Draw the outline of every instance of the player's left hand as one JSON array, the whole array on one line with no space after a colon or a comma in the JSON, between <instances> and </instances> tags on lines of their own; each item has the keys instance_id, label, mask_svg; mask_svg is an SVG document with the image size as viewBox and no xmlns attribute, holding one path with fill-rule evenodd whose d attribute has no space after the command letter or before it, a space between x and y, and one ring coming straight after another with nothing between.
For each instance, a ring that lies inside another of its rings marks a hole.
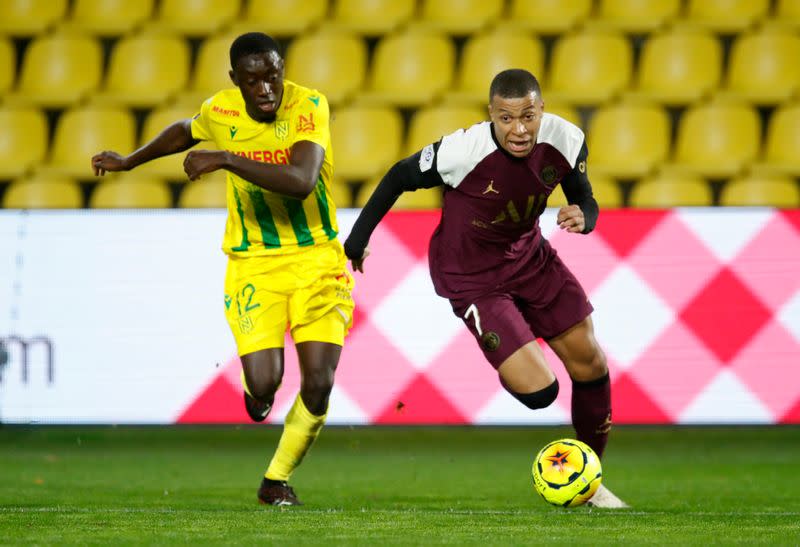
<instances>
[{"instance_id":1,"label":"player's left hand","mask_svg":"<svg viewBox=\"0 0 800 547\"><path fill-rule=\"evenodd\" d=\"M365 248L361 258L351 260L353 270L359 272L363 274L364 272L364 260L368 257L370 253L369 248Z\"/></svg>"},{"instance_id":2,"label":"player's left hand","mask_svg":"<svg viewBox=\"0 0 800 547\"><path fill-rule=\"evenodd\" d=\"M193 150L186 155L183 166L186 173L190 180L195 180L204 174L219 170L224 164L224 156L225 152L214 150Z\"/></svg>"},{"instance_id":3,"label":"player's left hand","mask_svg":"<svg viewBox=\"0 0 800 547\"><path fill-rule=\"evenodd\" d=\"M559 211L557 217L557 222L560 229L573 233L581 233L585 227L585 218L583 212L578 205L573 204L562 207Z\"/></svg>"}]
</instances>

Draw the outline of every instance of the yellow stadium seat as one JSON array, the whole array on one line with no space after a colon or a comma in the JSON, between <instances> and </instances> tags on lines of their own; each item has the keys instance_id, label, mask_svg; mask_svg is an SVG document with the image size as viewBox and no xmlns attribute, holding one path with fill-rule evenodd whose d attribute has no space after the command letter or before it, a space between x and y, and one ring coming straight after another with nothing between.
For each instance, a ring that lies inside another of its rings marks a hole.
<instances>
[{"instance_id":1,"label":"yellow stadium seat","mask_svg":"<svg viewBox=\"0 0 800 547\"><path fill-rule=\"evenodd\" d=\"M339 0L333 3L331 20L326 21L326 27L351 31L367 36L383 36L396 30L408 21L414 17L416 0Z\"/></svg>"},{"instance_id":2,"label":"yellow stadium seat","mask_svg":"<svg viewBox=\"0 0 800 547\"><path fill-rule=\"evenodd\" d=\"M486 27L499 17L503 10L503 0L449 0L445 2L438 0L423 0L420 15L416 20L416 24L439 31L455 35L467 35L475 33Z\"/></svg>"},{"instance_id":3,"label":"yellow stadium seat","mask_svg":"<svg viewBox=\"0 0 800 547\"><path fill-rule=\"evenodd\" d=\"M154 29L163 29L189 36L204 36L214 33L235 19L239 14L241 5L239 0L160 0L157 5L157 11L150 27Z\"/></svg>"},{"instance_id":4,"label":"yellow stadium seat","mask_svg":"<svg viewBox=\"0 0 800 547\"><path fill-rule=\"evenodd\" d=\"M37 35L49 29L56 23L64 18L67 7L67 0L3 0L0 4L0 35L6 35L23 37Z\"/></svg>"},{"instance_id":5,"label":"yellow stadium seat","mask_svg":"<svg viewBox=\"0 0 800 547\"><path fill-rule=\"evenodd\" d=\"M108 175L98 183L89 199L90 207L96 209L119 209L140 208L153 209L170 208L172 204L172 198L170 190L167 184L156 178L150 178L134 172Z\"/></svg>"},{"instance_id":6,"label":"yellow stadium seat","mask_svg":"<svg viewBox=\"0 0 800 547\"><path fill-rule=\"evenodd\" d=\"M633 186L630 196L630 206L638 208L665 208L687 206L713 206L713 195L710 185L703 179L689 175L683 175L677 174L662 174L640 181Z\"/></svg>"},{"instance_id":7,"label":"yellow stadium seat","mask_svg":"<svg viewBox=\"0 0 800 547\"><path fill-rule=\"evenodd\" d=\"M442 203L442 188L438 187L427 189L421 189L411 192L403 192L396 202L393 207L394 210L420 210L437 209L441 207ZM379 184L382 177L378 177L362 185L357 194L355 207L364 207L368 200Z\"/></svg>"},{"instance_id":8,"label":"yellow stadium seat","mask_svg":"<svg viewBox=\"0 0 800 547\"><path fill-rule=\"evenodd\" d=\"M446 95L445 103L462 102L488 104L489 100L488 94L491 82L496 74L509 68L522 68L528 70L541 80L544 70L544 49L540 41L524 32L504 30L500 32L494 32L468 38L463 48L462 59L458 71L456 89Z\"/></svg>"},{"instance_id":9,"label":"yellow stadium seat","mask_svg":"<svg viewBox=\"0 0 800 547\"><path fill-rule=\"evenodd\" d=\"M135 136L135 124L134 117L129 111L112 107L89 106L65 111L57 122L47 168L75 177L87 179L94 177L90 158L95 154L104 150L114 150L121 154L129 153L134 150Z\"/></svg>"},{"instance_id":10,"label":"yellow stadium seat","mask_svg":"<svg viewBox=\"0 0 800 547\"><path fill-rule=\"evenodd\" d=\"M465 129L477 123L488 120L488 114L486 109L477 107L438 106L424 108L416 111L410 119L405 148L405 155L410 155L420 150L425 146L439 140L442 136L451 134L459 129Z\"/></svg>"},{"instance_id":11,"label":"yellow stadium seat","mask_svg":"<svg viewBox=\"0 0 800 547\"><path fill-rule=\"evenodd\" d=\"M198 47L196 60L188 88L179 94L178 103L194 105L199 111L199 106L203 101L222 89L235 87L229 75L231 69L229 51L232 43L237 35L227 34L207 38L201 42Z\"/></svg>"},{"instance_id":12,"label":"yellow stadium seat","mask_svg":"<svg viewBox=\"0 0 800 547\"><path fill-rule=\"evenodd\" d=\"M628 40L621 34L610 32L587 32L562 37L555 43L549 75L546 94L551 97L582 106L593 106L607 102L627 88L631 77L632 67L632 51Z\"/></svg>"},{"instance_id":13,"label":"yellow stadium seat","mask_svg":"<svg viewBox=\"0 0 800 547\"><path fill-rule=\"evenodd\" d=\"M147 34L123 38L116 45L111 54L108 72L103 91L94 97L97 101L128 106L136 108L151 108L165 102L185 87L188 78L189 58L189 47L183 39L174 36L157 34Z\"/></svg>"},{"instance_id":14,"label":"yellow stadium seat","mask_svg":"<svg viewBox=\"0 0 800 547\"><path fill-rule=\"evenodd\" d=\"M347 182L335 177L330 186L330 191L332 195L333 201L337 208L337 209L341 209L353 207L353 194L351 186Z\"/></svg>"},{"instance_id":15,"label":"yellow stadium seat","mask_svg":"<svg viewBox=\"0 0 800 547\"><path fill-rule=\"evenodd\" d=\"M685 21L690 24L704 27L715 32L733 34L747 29L766 16L770 5L770 0L688 0L688 5L686 9Z\"/></svg>"},{"instance_id":16,"label":"yellow stadium seat","mask_svg":"<svg viewBox=\"0 0 800 547\"><path fill-rule=\"evenodd\" d=\"M569 104L557 101L549 101L545 93L544 100L544 111L558 116L563 118L579 127L583 127L583 122L581 116L577 110Z\"/></svg>"},{"instance_id":17,"label":"yellow stadium seat","mask_svg":"<svg viewBox=\"0 0 800 547\"><path fill-rule=\"evenodd\" d=\"M102 69L102 51L100 45L94 38L71 34L58 34L44 36L34 39L29 45L23 60L19 82L14 93L7 97L8 101L17 104L31 104L47 108L66 108L82 100L97 88L100 82Z\"/></svg>"},{"instance_id":18,"label":"yellow stadium seat","mask_svg":"<svg viewBox=\"0 0 800 547\"><path fill-rule=\"evenodd\" d=\"M800 208L800 191L796 182L790 178L782 177L760 177L751 175L729 181L722 188L720 196L720 205L727 206L766 206L782 208Z\"/></svg>"},{"instance_id":19,"label":"yellow stadium seat","mask_svg":"<svg viewBox=\"0 0 800 547\"><path fill-rule=\"evenodd\" d=\"M557 35L574 29L590 16L592 5L592 0L511 0L508 19L497 26L520 27L539 34Z\"/></svg>"},{"instance_id":20,"label":"yellow stadium seat","mask_svg":"<svg viewBox=\"0 0 800 547\"><path fill-rule=\"evenodd\" d=\"M185 103L177 106L163 107L152 110L145 118L139 143L140 147L154 138L167 127L177 121L189 118L199 112L200 104L198 103L195 108ZM137 171L144 172L156 177L171 180L187 180L183 167L183 162L185 158L185 153L178 153L148 162L138 167ZM214 144L206 142L198 144L196 148L215 148Z\"/></svg>"},{"instance_id":21,"label":"yellow stadium seat","mask_svg":"<svg viewBox=\"0 0 800 547\"><path fill-rule=\"evenodd\" d=\"M331 138L334 150L336 176L346 181L364 180L383 174L397 159L400 153L403 134L403 122L399 113L392 108L375 106L352 106L335 111L331 124Z\"/></svg>"},{"instance_id":22,"label":"yellow stadium seat","mask_svg":"<svg viewBox=\"0 0 800 547\"><path fill-rule=\"evenodd\" d=\"M800 36L793 32L773 30L750 34L740 35L735 41L731 50L725 91L730 95L761 105L774 105L784 102L793 96L800 87Z\"/></svg>"},{"instance_id":23,"label":"yellow stadium seat","mask_svg":"<svg viewBox=\"0 0 800 547\"><path fill-rule=\"evenodd\" d=\"M736 103L720 102L691 107L683 115L678 127L675 154L675 167L709 178L728 178L737 174L755 159L760 147L761 124L758 114L752 107Z\"/></svg>"},{"instance_id":24,"label":"yellow stadium seat","mask_svg":"<svg viewBox=\"0 0 800 547\"><path fill-rule=\"evenodd\" d=\"M226 179L227 171L223 170L219 170L205 175L194 181L187 182L184 186L178 200L178 206L181 208L226 208L226 196L227 184Z\"/></svg>"},{"instance_id":25,"label":"yellow stadium seat","mask_svg":"<svg viewBox=\"0 0 800 547\"><path fill-rule=\"evenodd\" d=\"M722 60L722 47L718 39L709 32L698 29L677 28L667 33L654 35L645 41L642 48L639 71L635 89L630 95L649 99L671 106L687 105L703 99L718 87L721 78Z\"/></svg>"},{"instance_id":26,"label":"yellow stadium seat","mask_svg":"<svg viewBox=\"0 0 800 547\"><path fill-rule=\"evenodd\" d=\"M596 16L588 22L591 27L603 28L635 34L645 34L650 33L663 27L679 15L681 6L681 0L600 0Z\"/></svg>"},{"instance_id":27,"label":"yellow stadium seat","mask_svg":"<svg viewBox=\"0 0 800 547\"><path fill-rule=\"evenodd\" d=\"M0 94L4 94L10 89L14 82L15 78L16 55L14 46L10 40L0 37Z\"/></svg>"},{"instance_id":28,"label":"yellow stadium seat","mask_svg":"<svg viewBox=\"0 0 800 547\"><path fill-rule=\"evenodd\" d=\"M13 181L6 190L3 197L3 208L8 209L72 209L81 208L83 203L82 191L78 183L68 178L55 176L36 176Z\"/></svg>"},{"instance_id":29,"label":"yellow stadium seat","mask_svg":"<svg viewBox=\"0 0 800 547\"><path fill-rule=\"evenodd\" d=\"M800 130L800 104L788 104L775 110L771 117L767 129L763 160L750 168L757 173L770 174L780 174L800 177Z\"/></svg>"},{"instance_id":30,"label":"yellow stadium seat","mask_svg":"<svg viewBox=\"0 0 800 547\"><path fill-rule=\"evenodd\" d=\"M776 3L774 11L774 17L768 22L771 24L776 24L790 27L796 29L800 28L800 0L776 0Z\"/></svg>"},{"instance_id":31,"label":"yellow stadium seat","mask_svg":"<svg viewBox=\"0 0 800 547\"><path fill-rule=\"evenodd\" d=\"M141 26L145 21L149 20L153 12L154 0L75 0L69 18L61 27L65 29L75 30L100 36L119 36L128 33Z\"/></svg>"},{"instance_id":32,"label":"yellow stadium seat","mask_svg":"<svg viewBox=\"0 0 800 547\"><path fill-rule=\"evenodd\" d=\"M25 108L7 108L0 108L0 125L3 129L0 133L0 179L11 179L20 176L32 168L38 166L44 160L48 144L48 127L45 115L37 109Z\"/></svg>"},{"instance_id":33,"label":"yellow stadium seat","mask_svg":"<svg viewBox=\"0 0 800 547\"><path fill-rule=\"evenodd\" d=\"M593 194L598 204L601 209L610 209L621 208L623 205L623 197L621 189L614 179L599 175L595 175L590 173L589 177L592 188ZM547 207L558 208L568 205L568 201L564 193L561 185L559 183L550 196L547 203Z\"/></svg>"},{"instance_id":34,"label":"yellow stadium seat","mask_svg":"<svg viewBox=\"0 0 800 547\"><path fill-rule=\"evenodd\" d=\"M453 69L455 58L455 48L450 39L438 33L418 32L408 32L397 35L390 35L380 39L375 48L372 70L367 91L359 95L358 100L371 103L386 104L402 107L419 107L429 103L447 89L453 78Z\"/></svg>"},{"instance_id":35,"label":"yellow stadium seat","mask_svg":"<svg viewBox=\"0 0 800 547\"><path fill-rule=\"evenodd\" d=\"M243 16L230 27L231 32L238 34L255 31L261 31L273 37L288 37L301 34L317 24L326 16L328 8L328 0L246 0Z\"/></svg>"},{"instance_id":36,"label":"yellow stadium seat","mask_svg":"<svg viewBox=\"0 0 800 547\"><path fill-rule=\"evenodd\" d=\"M331 105L337 105L349 99L355 92L363 87L367 63L367 46L361 38L350 34L328 32L306 36L300 36L293 41L286 54L286 77L303 85L317 89L326 95Z\"/></svg>"},{"instance_id":37,"label":"yellow stadium seat","mask_svg":"<svg viewBox=\"0 0 800 547\"><path fill-rule=\"evenodd\" d=\"M600 174L605 174L621 179L640 178L647 175L668 158L671 139L671 126L668 114L659 106L632 103L603 107L595 111L588 133L588 147L591 155L590 160L593 171Z\"/></svg>"}]
</instances>

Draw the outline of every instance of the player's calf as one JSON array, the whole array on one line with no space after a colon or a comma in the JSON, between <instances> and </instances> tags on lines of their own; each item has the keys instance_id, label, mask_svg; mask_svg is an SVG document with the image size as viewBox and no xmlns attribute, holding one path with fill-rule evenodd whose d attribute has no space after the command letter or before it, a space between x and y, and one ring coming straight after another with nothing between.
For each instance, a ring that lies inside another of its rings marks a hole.
<instances>
[{"instance_id":1,"label":"player's calf","mask_svg":"<svg viewBox=\"0 0 800 547\"><path fill-rule=\"evenodd\" d=\"M518 393L507 388L507 391L524 405L531 409L537 409L546 408L556 400L559 390L558 380L555 379L550 385L540 390L530 393Z\"/></svg>"}]
</instances>

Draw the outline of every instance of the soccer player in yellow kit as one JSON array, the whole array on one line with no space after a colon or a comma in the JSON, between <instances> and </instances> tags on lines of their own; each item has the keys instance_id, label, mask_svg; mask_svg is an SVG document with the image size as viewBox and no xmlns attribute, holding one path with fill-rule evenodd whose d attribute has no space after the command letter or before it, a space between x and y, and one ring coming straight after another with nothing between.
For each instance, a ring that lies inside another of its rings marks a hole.
<instances>
[{"instance_id":1,"label":"soccer player in yellow kit","mask_svg":"<svg viewBox=\"0 0 800 547\"><path fill-rule=\"evenodd\" d=\"M284 63L275 40L262 33L247 33L236 38L230 47L231 78L236 87L220 91L204 102L197 116L171 124L153 140L127 156L106 150L92 157L92 163L96 176L109 171L126 171L155 158L188 150L200 141L213 141L220 150L190 150L183 166L190 180L220 169L227 170L227 219L223 248L229 258L225 284L224 308L241 358L245 406L252 420L264 421L270 410L284 371L284 337L288 326L297 349L301 372L301 389L285 419L282 436L257 493L260 502L273 505L297 505L301 503L287 481L315 440L326 419L328 403L343 342L353 318L352 278L347 269L329 186L333 172L328 103L324 95L284 79Z\"/></svg>"}]
</instances>

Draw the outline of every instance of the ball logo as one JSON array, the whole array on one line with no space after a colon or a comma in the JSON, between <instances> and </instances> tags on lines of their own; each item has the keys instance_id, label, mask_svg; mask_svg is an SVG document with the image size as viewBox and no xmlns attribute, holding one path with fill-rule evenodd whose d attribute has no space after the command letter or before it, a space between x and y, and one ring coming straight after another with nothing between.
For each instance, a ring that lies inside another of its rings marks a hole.
<instances>
[{"instance_id":1,"label":"ball logo","mask_svg":"<svg viewBox=\"0 0 800 547\"><path fill-rule=\"evenodd\" d=\"M498 349L500 345L500 338L498 334L491 331L487 331L481 335L481 343L485 350L492 352Z\"/></svg>"},{"instance_id":2,"label":"ball logo","mask_svg":"<svg viewBox=\"0 0 800 547\"><path fill-rule=\"evenodd\" d=\"M541 177L544 182L549 185L555 181L557 176L557 172L554 166L550 165L546 167L541 171Z\"/></svg>"}]
</instances>

